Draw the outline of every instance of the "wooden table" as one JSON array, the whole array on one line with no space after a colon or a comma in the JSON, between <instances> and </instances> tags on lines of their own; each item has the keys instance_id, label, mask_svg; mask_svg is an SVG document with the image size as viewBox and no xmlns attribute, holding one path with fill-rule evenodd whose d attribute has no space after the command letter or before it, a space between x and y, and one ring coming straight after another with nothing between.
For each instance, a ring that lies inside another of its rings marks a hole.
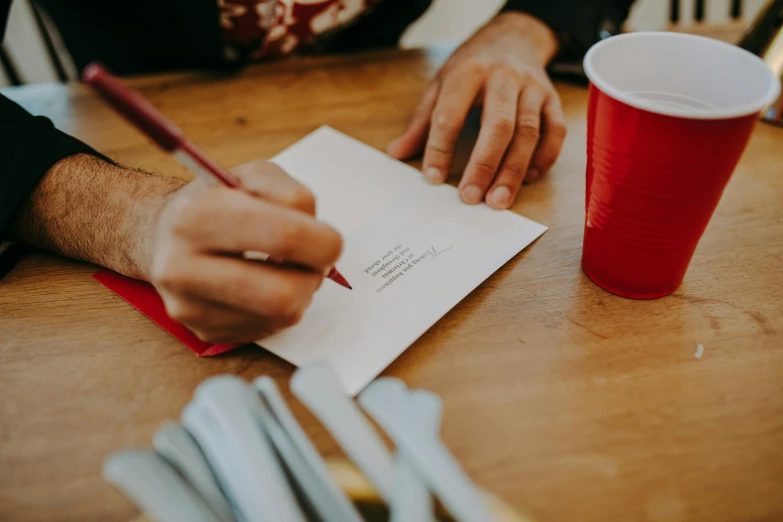
<instances>
[{"instance_id":1,"label":"wooden table","mask_svg":"<svg viewBox=\"0 0 783 522\"><path fill-rule=\"evenodd\" d=\"M759 126L692 263L684 285L671 298L636 302L612 296L592 284L580 270L584 193L586 91L579 87L561 85L570 131L561 159L545 181L525 188L514 210L552 227L546 235L484 283L409 349L386 373L442 395L445 400L444 438L472 476L481 484L543 521L769 521L783 518L783 129ZM95 267L42 254L30 255L0 285L0 520L127 521L136 510L100 477L101 462L108 453L127 446L149 446L152 433L165 418L176 418L199 382L214 374L233 373L249 379L267 373L285 387L293 368L259 349L247 348L218 359L200 360L140 314L91 279ZM403 129L420 93L443 54L392 52L254 67L235 78L182 75L137 79L134 84L220 162L229 165L272 155L325 123L381 149ZM31 111L49 116L60 126L126 164L180 176L188 175L79 86L42 85L4 91ZM325 455L336 455L336 446L300 405L294 409ZM706 347L702 360L693 357L698 343Z\"/></svg>"}]
</instances>

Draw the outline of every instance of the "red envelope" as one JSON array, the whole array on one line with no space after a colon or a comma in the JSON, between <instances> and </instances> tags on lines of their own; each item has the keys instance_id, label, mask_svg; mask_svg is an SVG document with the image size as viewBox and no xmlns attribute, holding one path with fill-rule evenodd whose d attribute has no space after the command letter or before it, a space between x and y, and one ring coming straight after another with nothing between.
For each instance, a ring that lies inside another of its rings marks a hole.
<instances>
[{"instance_id":1,"label":"red envelope","mask_svg":"<svg viewBox=\"0 0 783 522\"><path fill-rule=\"evenodd\" d=\"M212 344L202 341L185 327L170 318L167 314L162 300L153 286L147 283L129 278L108 270L102 270L92 276L98 281L123 299L176 338L201 357L215 356L236 348L241 345L221 344Z\"/></svg>"}]
</instances>

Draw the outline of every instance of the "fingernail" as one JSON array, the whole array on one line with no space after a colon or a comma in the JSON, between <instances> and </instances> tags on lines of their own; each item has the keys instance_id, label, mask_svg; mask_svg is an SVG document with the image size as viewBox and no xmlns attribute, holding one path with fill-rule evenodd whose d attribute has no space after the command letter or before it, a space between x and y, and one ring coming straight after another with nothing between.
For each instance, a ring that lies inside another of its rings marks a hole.
<instances>
[{"instance_id":1,"label":"fingernail","mask_svg":"<svg viewBox=\"0 0 783 522\"><path fill-rule=\"evenodd\" d=\"M481 188L475 185L468 185L461 190L462 199L465 203L472 204L477 204L481 202L483 194Z\"/></svg>"},{"instance_id":2,"label":"fingernail","mask_svg":"<svg viewBox=\"0 0 783 522\"><path fill-rule=\"evenodd\" d=\"M399 144L400 140L400 138L398 138L389 143L389 144L387 148L387 153L390 155L394 156L397 148Z\"/></svg>"},{"instance_id":3,"label":"fingernail","mask_svg":"<svg viewBox=\"0 0 783 522\"><path fill-rule=\"evenodd\" d=\"M430 167L425 170L424 173L425 178L429 183L436 184L442 183L443 179L440 170L434 167Z\"/></svg>"},{"instance_id":4,"label":"fingernail","mask_svg":"<svg viewBox=\"0 0 783 522\"><path fill-rule=\"evenodd\" d=\"M525 177L525 181L528 183L532 183L538 180L541 176L541 174L539 170L535 168L530 168L532 169L529 169Z\"/></svg>"},{"instance_id":5,"label":"fingernail","mask_svg":"<svg viewBox=\"0 0 783 522\"><path fill-rule=\"evenodd\" d=\"M504 209L509 207L511 203L511 193L508 187L504 186L500 186L493 190L490 196L490 203L497 208L502 208Z\"/></svg>"}]
</instances>

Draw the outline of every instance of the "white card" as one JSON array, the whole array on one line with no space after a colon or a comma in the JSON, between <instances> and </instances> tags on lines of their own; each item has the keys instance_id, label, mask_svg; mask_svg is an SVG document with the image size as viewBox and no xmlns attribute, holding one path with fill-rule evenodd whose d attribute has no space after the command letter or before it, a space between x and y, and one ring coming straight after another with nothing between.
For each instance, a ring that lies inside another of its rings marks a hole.
<instances>
[{"instance_id":1,"label":"white card","mask_svg":"<svg viewBox=\"0 0 783 522\"><path fill-rule=\"evenodd\" d=\"M472 206L462 203L455 188L447 185L429 186L417 170L329 127L322 127L273 158L274 162L313 191L317 198L318 217L341 232L346 243L337 267L354 288L349 290L326 280L299 324L258 343L273 353L297 366L317 360L327 360L332 366L347 394L355 395L435 323L482 282L546 231L547 227L508 211L495 211L484 205Z\"/></svg>"}]
</instances>

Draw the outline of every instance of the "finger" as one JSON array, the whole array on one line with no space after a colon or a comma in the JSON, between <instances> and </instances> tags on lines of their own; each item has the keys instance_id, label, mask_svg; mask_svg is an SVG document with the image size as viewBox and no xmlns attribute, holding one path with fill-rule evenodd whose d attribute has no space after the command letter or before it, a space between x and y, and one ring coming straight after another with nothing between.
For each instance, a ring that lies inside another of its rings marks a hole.
<instances>
[{"instance_id":1,"label":"finger","mask_svg":"<svg viewBox=\"0 0 783 522\"><path fill-rule=\"evenodd\" d=\"M482 201L495 176L514 135L521 81L517 73L506 70L498 70L489 76L486 86L481 127L478 139L472 153L460 185L460 195L465 203L476 204Z\"/></svg>"},{"instance_id":2,"label":"finger","mask_svg":"<svg viewBox=\"0 0 783 522\"><path fill-rule=\"evenodd\" d=\"M280 267L265 263L255 263L233 258L202 255L193 255L179 260L175 269L153 275L153 282L164 299L169 315L176 320L196 322L204 317L194 315L193 309L186 304L191 300L207 301L260 318L265 318L282 328L295 324L309 305L313 295L323 281L323 274Z\"/></svg>"},{"instance_id":3,"label":"finger","mask_svg":"<svg viewBox=\"0 0 783 522\"><path fill-rule=\"evenodd\" d=\"M531 161L531 165L525 178L527 182L531 183L537 180L553 166L559 155L566 137L567 131L564 114L560 100L555 93L545 104L542 113L542 129L540 141Z\"/></svg>"},{"instance_id":4,"label":"finger","mask_svg":"<svg viewBox=\"0 0 783 522\"><path fill-rule=\"evenodd\" d=\"M282 168L275 164L267 161L257 160L232 168L231 172L239 177L244 189L260 198L291 208L297 209L310 215L314 216L316 211L316 199L310 190L302 184L288 175Z\"/></svg>"},{"instance_id":5,"label":"finger","mask_svg":"<svg viewBox=\"0 0 783 522\"><path fill-rule=\"evenodd\" d=\"M439 94L433 113L423 161L423 170L425 178L432 183L442 183L447 179L457 141L467 116L484 82L485 74L482 68L476 65L467 65L455 69L445 79Z\"/></svg>"},{"instance_id":6,"label":"finger","mask_svg":"<svg viewBox=\"0 0 783 522\"><path fill-rule=\"evenodd\" d=\"M170 317L186 327L203 341L214 343L250 343L261 339L282 329L282 325L278 325L266 318L248 312L205 300L192 298L185 298L164 292L161 295Z\"/></svg>"},{"instance_id":7,"label":"finger","mask_svg":"<svg viewBox=\"0 0 783 522\"><path fill-rule=\"evenodd\" d=\"M542 89L532 86L524 89L520 97L518 106L515 133L497 176L487 195L487 202L492 208L503 209L510 207L518 193L539 140L541 121L541 112L547 96Z\"/></svg>"},{"instance_id":8,"label":"finger","mask_svg":"<svg viewBox=\"0 0 783 522\"><path fill-rule=\"evenodd\" d=\"M416 109L409 125L405 132L399 137L389 144L387 151L389 155L397 159L403 160L411 157L422 151L429 131L431 117L437 98L439 91L439 82L433 82L426 90L421 99Z\"/></svg>"},{"instance_id":9,"label":"finger","mask_svg":"<svg viewBox=\"0 0 783 522\"><path fill-rule=\"evenodd\" d=\"M210 190L189 201L170 218L174 222L170 224L176 236L186 241L190 247L201 252L242 253L248 251L264 252L286 261L321 270L331 267L338 260L342 247L342 239L334 229L301 212L256 198L243 192L220 187Z\"/></svg>"}]
</instances>

